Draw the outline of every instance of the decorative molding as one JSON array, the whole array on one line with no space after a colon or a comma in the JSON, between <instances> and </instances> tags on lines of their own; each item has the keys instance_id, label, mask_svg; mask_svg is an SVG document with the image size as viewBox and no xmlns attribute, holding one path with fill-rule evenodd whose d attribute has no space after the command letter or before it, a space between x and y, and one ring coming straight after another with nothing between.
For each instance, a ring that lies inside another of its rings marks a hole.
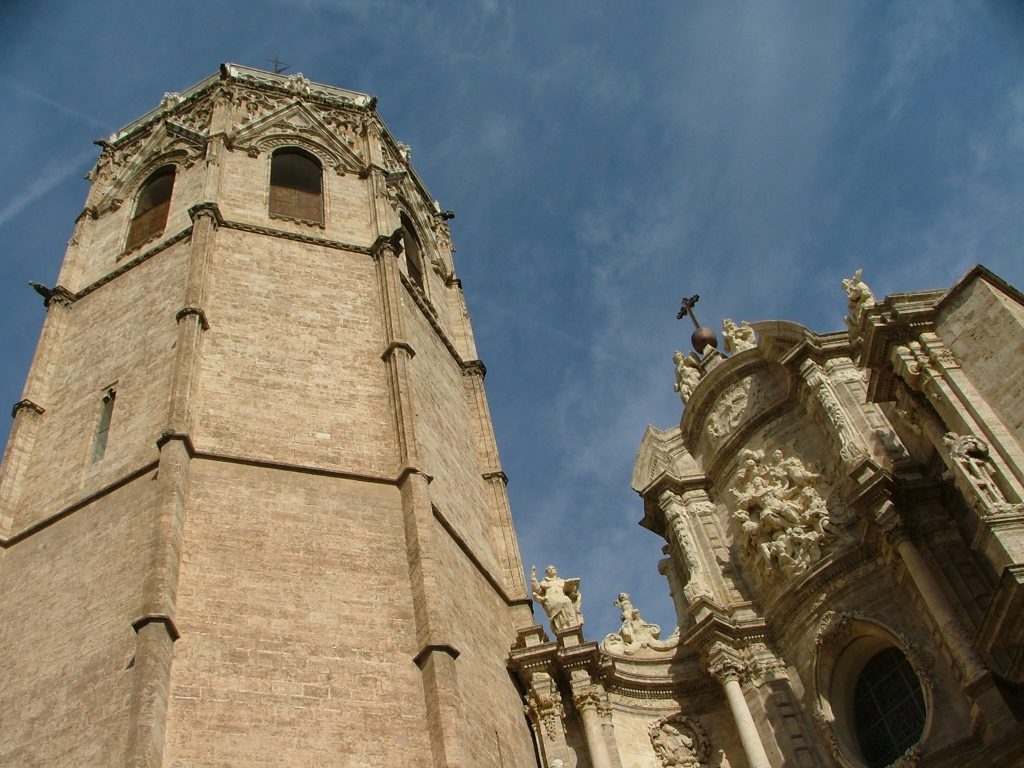
<instances>
[{"instance_id":1,"label":"decorative molding","mask_svg":"<svg viewBox=\"0 0 1024 768\"><path fill-rule=\"evenodd\" d=\"M413 659L414 664L421 669L426 659L433 654L438 653L442 653L448 655L452 660L456 660L462 653L453 646L446 644L428 644L423 646Z\"/></svg>"},{"instance_id":2,"label":"decorative molding","mask_svg":"<svg viewBox=\"0 0 1024 768\"><path fill-rule=\"evenodd\" d=\"M181 636L173 620L170 616L163 614L149 614L138 619L131 624L132 628L137 634L146 626L152 624L158 624L162 625L173 642L176 642Z\"/></svg>"},{"instance_id":3,"label":"decorative molding","mask_svg":"<svg viewBox=\"0 0 1024 768\"><path fill-rule=\"evenodd\" d=\"M389 343L379 357L386 362L393 357L395 352L400 349L406 353L410 359L414 357L416 353L410 343L401 340L397 340Z\"/></svg>"},{"instance_id":4,"label":"decorative molding","mask_svg":"<svg viewBox=\"0 0 1024 768\"><path fill-rule=\"evenodd\" d=\"M41 416L46 410L41 406L29 399L22 399L14 404L12 407L11 414L12 418L17 417L18 413L22 411L28 411Z\"/></svg>"},{"instance_id":5,"label":"decorative molding","mask_svg":"<svg viewBox=\"0 0 1024 768\"><path fill-rule=\"evenodd\" d=\"M482 361L478 359L473 360L463 361L460 364L464 375L468 375L479 376L482 380L486 375L486 367Z\"/></svg>"},{"instance_id":6,"label":"decorative molding","mask_svg":"<svg viewBox=\"0 0 1024 768\"><path fill-rule=\"evenodd\" d=\"M176 313L175 318L176 322L180 324L181 320L188 316L196 316L203 331L209 330L210 326L204 311L201 308L185 306Z\"/></svg>"}]
</instances>

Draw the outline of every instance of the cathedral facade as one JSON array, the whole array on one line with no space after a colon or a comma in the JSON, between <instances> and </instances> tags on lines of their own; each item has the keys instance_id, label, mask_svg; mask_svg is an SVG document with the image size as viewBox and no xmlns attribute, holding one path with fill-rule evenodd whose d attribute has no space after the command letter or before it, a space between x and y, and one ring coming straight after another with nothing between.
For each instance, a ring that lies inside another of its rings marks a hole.
<instances>
[{"instance_id":1,"label":"cathedral facade","mask_svg":"<svg viewBox=\"0 0 1024 768\"><path fill-rule=\"evenodd\" d=\"M453 267L447 212L434 202L366 95L230 64L103 141L85 208L76 224L56 286L38 286L48 312L0 470L0 640L6 672L0 691L0 766L272 766L572 768L880 768L884 766L1010 766L1024 763L1021 686L1024 681L1024 388L1014 373L1024 355L1024 296L979 266L950 289L876 298L858 274L847 280L847 329L823 335L787 322L725 323L723 352L707 328L694 333L694 352L676 354L676 387L685 406L679 425L644 433L631 482L643 501L643 526L666 541L660 569L676 607L677 627L657 628L625 592L618 596L622 629L600 640L585 637L578 580L549 567L526 585L462 287Z\"/></svg>"},{"instance_id":2,"label":"cathedral facade","mask_svg":"<svg viewBox=\"0 0 1024 768\"><path fill-rule=\"evenodd\" d=\"M675 353L676 387L685 406L679 426L647 429L631 479L645 506L641 524L666 540L661 567L676 605L677 629L664 637L622 593L622 629L598 642L586 641L580 621L565 623L580 585L553 572L534 582L533 594L551 616L552 640L539 627L522 633L510 658L528 694L529 709L548 766L592 765L596 768L698 768L980 766L1024 766L1022 719L1024 551L1024 383L1015 373L1024 357L1024 295L979 265L948 290L898 294L878 301L859 273L842 281L847 297L846 331L820 334L792 322L723 323L724 355L707 327L694 331L694 353Z\"/></svg>"}]
</instances>

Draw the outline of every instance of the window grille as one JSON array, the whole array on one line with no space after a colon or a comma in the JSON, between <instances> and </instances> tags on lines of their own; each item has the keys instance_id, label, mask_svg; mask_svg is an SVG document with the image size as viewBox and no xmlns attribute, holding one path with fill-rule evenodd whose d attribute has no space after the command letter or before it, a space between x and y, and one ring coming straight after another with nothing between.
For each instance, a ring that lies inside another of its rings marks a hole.
<instances>
[{"instance_id":1,"label":"window grille","mask_svg":"<svg viewBox=\"0 0 1024 768\"><path fill-rule=\"evenodd\" d=\"M293 148L286 148L276 151L271 159L270 201L269 210L271 214L323 224L322 168L319 162L307 153Z\"/></svg>"},{"instance_id":2,"label":"window grille","mask_svg":"<svg viewBox=\"0 0 1024 768\"><path fill-rule=\"evenodd\" d=\"M137 200L135 211L130 226L125 250L129 251L161 234L166 226L175 177L175 170L173 166L166 166L153 173L144 183Z\"/></svg>"}]
</instances>

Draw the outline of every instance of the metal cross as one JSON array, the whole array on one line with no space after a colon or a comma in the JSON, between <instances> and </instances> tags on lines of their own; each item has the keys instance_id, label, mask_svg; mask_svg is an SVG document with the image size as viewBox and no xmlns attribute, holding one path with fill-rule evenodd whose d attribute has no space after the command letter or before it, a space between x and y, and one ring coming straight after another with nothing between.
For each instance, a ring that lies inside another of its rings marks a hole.
<instances>
[{"instance_id":1,"label":"metal cross","mask_svg":"<svg viewBox=\"0 0 1024 768\"><path fill-rule=\"evenodd\" d=\"M274 65L274 74L281 74L290 66L280 60L276 55L273 59L266 60Z\"/></svg>"},{"instance_id":2,"label":"metal cross","mask_svg":"<svg viewBox=\"0 0 1024 768\"><path fill-rule=\"evenodd\" d=\"M695 294L688 298L682 298L681 307L677 315L677 320L689 315L693 323L695 328L700 328L699 323L694 312L694 307L700 299L699 294Z\"/></svg>"}]
</instances>

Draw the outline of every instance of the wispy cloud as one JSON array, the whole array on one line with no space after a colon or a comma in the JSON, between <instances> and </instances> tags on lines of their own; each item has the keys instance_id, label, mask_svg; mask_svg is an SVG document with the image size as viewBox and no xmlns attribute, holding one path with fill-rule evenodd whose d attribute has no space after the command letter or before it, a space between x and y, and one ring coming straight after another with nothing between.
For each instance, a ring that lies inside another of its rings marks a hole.
<instances>
[{"instance_id":1,"label":"wispy cloud","mask_svg":"<svg viewBox=\"0 0 1024 768\"><path fill-rule=\"evenodd\" d=\"M43 94L7 79L3 81L3 85L21 96L49 106L64 114L74 117L83 122L99 128L106 128L107 124L91 116L64 104Z\"/></svg>"},{"instance_id":2,"label":"wispy cloud","mask_svg":"<svg viewBox=\"0 0 1024 768\"><path fill-rule=\"evenodd\" d=\"M0 227L4 226L28 206L52 190L76 172L81 172L88 162L95 158L96 152L91 148L68 160L51 160L28 185L24 187L10 200L0 208Z\"/></svg>"}]
</instances>

